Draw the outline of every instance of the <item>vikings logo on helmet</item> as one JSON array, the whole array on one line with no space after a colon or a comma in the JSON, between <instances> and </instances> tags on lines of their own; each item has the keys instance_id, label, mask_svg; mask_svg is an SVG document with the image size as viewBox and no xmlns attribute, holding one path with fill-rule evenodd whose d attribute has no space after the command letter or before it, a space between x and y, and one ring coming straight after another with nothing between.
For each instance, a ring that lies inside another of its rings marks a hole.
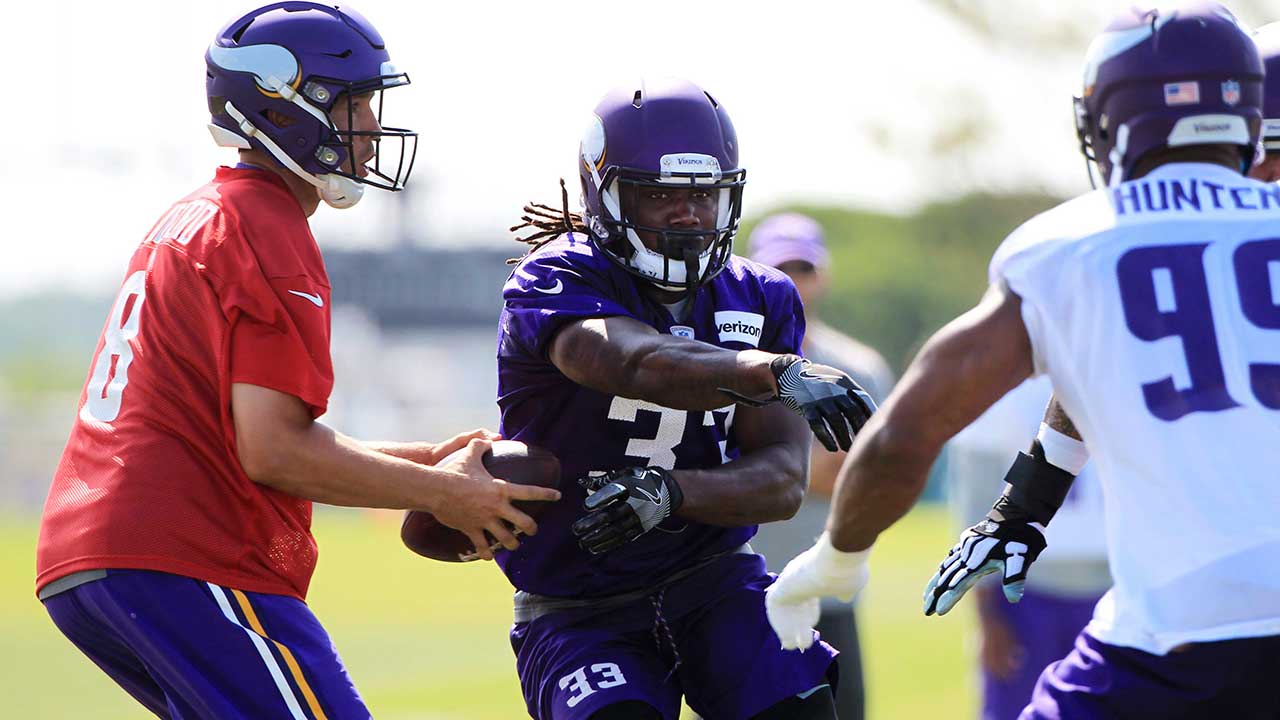
<instances>
[{"instance_id":1,"label":"vikings logo on helmet","mask_svg":"<svg viewBox=\"0 0 1280 720\"><path fill-rule=\"evenodd\" d=\"M684 80L664 80L614 88L598 105L579 148L584 217L594 245L610 259L628 272L663 289L691 293L717 275L726 265L739 224L745 170L739 167L736 134L726 111L713 97L695 85ZM622 186L665 188L692 186L717 194L717 219L715 228L686 230L637 225L621 191ZM638 232L657 237L657 249L646 247ZM713 238L704 249L708 236Z\"/></svg>"},{"instance_id":2,"label":"vikings logo on helmet","mask_svg":"<svg viewBox=\"0 0 1280 720\"><path fill-rule=\"evenodd\" d=\"M1159 148L1201 144L1232 144L1241 146L1244 169L1252 162L1262 120L1262 64L1253 41L1228 9L1211 2L1191 2L1168 9L1131 10L1117 17L1091 44L1086 55L1083 93L1075 99L1077 133L1084 158L1096 164L1105 182L1114 186L1131 175L1135 163L1144 155Z\"/></svg>"},{"instance_id":3,"label":"vikings logo on helmet","mask_svg":"<svg viewBox=\"0 0 1280 720\"><path fill-rule=\"evenodd\" d=\"M377 131L339 130L330 115L339 98L378 92L378 112L381 116L381 90L409 84L408 75L396 70L376 29L355 11L307 2L282 2L260 8L228 24L217 35L206 53L207 76L206 89L212 121L209 128L218 145L265 152L286 168L317 187L326 203L339 208L351 207L361 198L365 184L393 191L402 189L410 174L416 150L416 132L388 127ZM361 136L372 138L375 151L366 177L356 166L354 139ZM398 139L399 156L394 163L384 161L383 150ZM269 119L268 110L289 119L279 127ZM348 104L348 129L353 125Z\"/></svg>"}]
</instances>

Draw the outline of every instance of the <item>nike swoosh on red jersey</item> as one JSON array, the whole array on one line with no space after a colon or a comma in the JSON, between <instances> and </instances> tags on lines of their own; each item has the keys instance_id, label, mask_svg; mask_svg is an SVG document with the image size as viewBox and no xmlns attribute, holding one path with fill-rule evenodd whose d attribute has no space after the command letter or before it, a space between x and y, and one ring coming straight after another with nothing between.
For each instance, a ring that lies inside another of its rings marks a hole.
<instances>
[{"instance_id":1,"label":"nike swoosh on red jersey","mask_svg":"<svg viewBox=\"0 0 1280 720\"><path fill-rule=\"evenodd\" d=\"M290 290L287 292L303 298L307 300L317 307L323 308L324 302L322 298L317 294L311 294L294 290Z\"/></svg>"}]
</instances>

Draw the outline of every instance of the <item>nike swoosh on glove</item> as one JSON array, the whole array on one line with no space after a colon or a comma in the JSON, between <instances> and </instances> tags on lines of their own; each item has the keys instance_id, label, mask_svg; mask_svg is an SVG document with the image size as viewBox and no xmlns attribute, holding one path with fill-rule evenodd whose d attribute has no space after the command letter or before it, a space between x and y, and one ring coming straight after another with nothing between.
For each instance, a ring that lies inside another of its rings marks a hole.
<instances>
[{"instance_id":1,"label":"nike swoosh on glove","mask_svg":"<svg viewBox=\"0 0 1280 720\"><path fill-rule=\"evenodd\" d=\"M600 554L632 541L651 530L678 510L683 500L683 493L672 475L667 470L657 467L631 467L580 479L578 484L590 493L583 505L585 514L573 523L571 530L583 549L593 554Z\"/></svg>"},{"instance_id":2,"label":"nike swoosh on glove","mask_svg":"<svg viewBox=\"0 0 1280 720\"><path fill-rule=\"evenodd\" d=\"M856 434L866 423L877 406L869 394L846 374L830 366L816 364L794 355L782 355L772 361L771 366L777 380L779 400L787 407L805 419L820 442L829 451L848 451Z\"/></svg>"}]
</instances>

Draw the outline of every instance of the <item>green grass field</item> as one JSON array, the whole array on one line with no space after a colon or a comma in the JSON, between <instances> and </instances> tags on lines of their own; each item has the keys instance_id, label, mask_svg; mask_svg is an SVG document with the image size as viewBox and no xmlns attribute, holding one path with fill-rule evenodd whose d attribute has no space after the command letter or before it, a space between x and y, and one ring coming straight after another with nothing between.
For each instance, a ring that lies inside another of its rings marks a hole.
<instances>
[{"instance_id":1,"label":"green grass field","mask_svg":"<svg viewBox=\"0 0 1280 720\"><path fill-rule=\"evenodd\" d=\"M422 560L403 549L398 540L398 516L332 511L317 514L315 530L321 544L321 559L310 594L311 605L327 627L375 717L406 720L514 720L525 716L506 634L510 619L510 586L492 564L453 565ZM858 609L871 720L955 716L956 707L973 707L972 667L965 659L964 640L973 617L964 611L945 618L924 618L920 611L920 594L934 564L954 540L942 508L921 507L881 538L874 555L872 579ZM102 720L148 717L143 711L60 636L32 594L36 521L8 518L0 521L0 632L5 648L0 654L0 716L28 719L90 717Z\"/></svg>"}]
</instances>

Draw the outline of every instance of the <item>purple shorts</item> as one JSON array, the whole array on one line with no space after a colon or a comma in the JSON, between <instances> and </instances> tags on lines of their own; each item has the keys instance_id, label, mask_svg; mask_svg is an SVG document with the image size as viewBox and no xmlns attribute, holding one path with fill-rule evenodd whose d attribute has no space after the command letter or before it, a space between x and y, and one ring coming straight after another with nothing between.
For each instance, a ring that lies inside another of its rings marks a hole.
<instances>
[{"instance_id":1,"label":"purple shorts","mask_svg":"<svg viewBox=\"0 0 1280 720\"><path fill-rule=\"evenodd\" d=\"M511 640L527 708L535 720L583 720L606 706L630 700L649 704L669 720L679 718L681 696L700 716L722 720L744 720L788 698L835 681L835 649L820 641L805 652L783 651L766 618L763 593L775 577L766 572L762 556L738 553L720 559L655 594L621 606L561 610L512 626Z\"/></svg>"},{"instance_id":2,"label":"purple shorts","mask_svg":"<svg viewBox=\"0 0 1280 720\"><path fill-rule=\"evenodd\" d=\"M1198 719L1271 720L1280 717L1280 635L1191 644L1162 656L1130 648L1109 645L1081 632L1070 655L1045 669L1035 688L1030 705L1019 715L1020 720L1084 720L1147 718L1166 720Z\"/></svg>"},{"instance_id":3,"label":"purple shorts","mask_svg":"<svg viewBox=\"0 0 1280 720\"><path fill-rule=\"evenodd\" d=\"M1072 649L1075 639L1091 618L1098 597L1063 598L1027 590L1019 603L1011 604L998 597L991 605L1009 627L1024 653L1022 663L1009 677L1001 679L982 671L982 720L1014 720L1029 702L1038 678L1046 667L1067 655Z\"/></svg>"},{"instance_id":4,"label":"purple shorts","mask_svg":"<svg viewBox=\"0 0 1280 720\"><path fill-rule=\"evenodd\" d=\"M329 638L305 603L290 597L239 591L176 575L138 570L109 570L107 576L50 597L43 602L55 625L89 658L141 704L161 718L286 718L311 720L370 717Z\"/></svg>"}]
</instances>

